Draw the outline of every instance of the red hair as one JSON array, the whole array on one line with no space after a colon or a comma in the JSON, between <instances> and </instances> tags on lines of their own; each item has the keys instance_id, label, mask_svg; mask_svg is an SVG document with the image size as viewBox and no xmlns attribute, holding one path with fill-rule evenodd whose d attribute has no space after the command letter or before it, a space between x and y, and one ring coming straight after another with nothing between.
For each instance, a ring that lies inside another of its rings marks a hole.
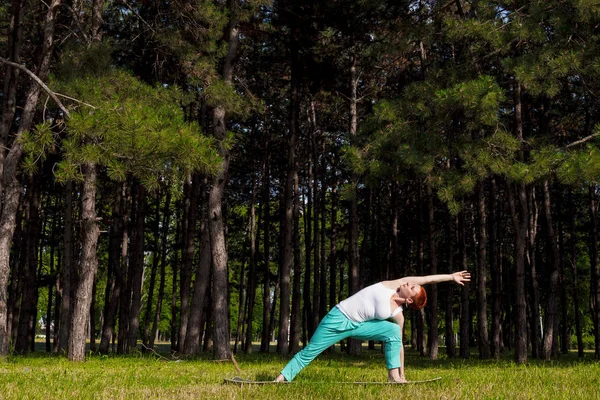
<instances>
[{"instance_id":1,"label":"red hair","mask_svg":"<svg viewBox=\"0 0 600 400\"><path fill-rule=\"evenodd\" d=\"M419 310L426 306L427 300L427 294L424 288L421 286L420 290L417 294L412 297L413 302L407 305L412 309L415 310Z\"/></svg>"}]
</instances>

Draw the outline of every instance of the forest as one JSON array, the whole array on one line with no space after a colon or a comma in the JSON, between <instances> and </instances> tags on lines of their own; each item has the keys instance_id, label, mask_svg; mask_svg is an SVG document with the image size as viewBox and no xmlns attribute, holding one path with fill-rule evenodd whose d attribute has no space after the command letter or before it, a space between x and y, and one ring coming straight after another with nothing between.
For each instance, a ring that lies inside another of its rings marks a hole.
<instances>
[{"instance_id":1,"label":"forest","mask_svg":"<svg viewBox=\"0 0 600 400\"><path fill-rule=\"evenodd\" d=\"M308 341L320 320L336 303L369 284L385 279L469 270L474 278L467 286L435 285L428 287L428 305L423 311L406 311L405 343L435 361L439 356L493 358L510 351L518 365L536 358L550 360L570 351L600 359L600 268L598 258L598 209L600 182L600 0L11 0L0 3L0 68L2 72L0 140L0 357L34 352L36 340L45 340L45 350L81 362L89 351L115 355L153 351L157 342L168 342L173 353L192 357L205 353L218 360L229 359L233 352L295 353ZM359 355L362 345L350 339L343 351Z\"/></svg>"}]
</instances>

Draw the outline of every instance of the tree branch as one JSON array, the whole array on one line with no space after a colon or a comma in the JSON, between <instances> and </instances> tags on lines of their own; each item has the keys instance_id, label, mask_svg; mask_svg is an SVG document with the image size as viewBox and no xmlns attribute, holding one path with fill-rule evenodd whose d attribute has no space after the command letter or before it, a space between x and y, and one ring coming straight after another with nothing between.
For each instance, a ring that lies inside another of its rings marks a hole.
<instances>
[{"instance_id":1,"label":"tree branch","mask_svg":"<svg viewBox=\"0 0 600 400\"><path fill-rule=\"evenodd\" d=\"M21 70L28 74L34 81L40 85L55 102L67 117L70 117L70 113L64 106L53 91L35 74L23 65L16 63L10 61L0 56L0 62Z\"/></svg>"},{"instance_id":2,"label":"tree branch","mask_svg":"<svg viewBox=\"0 0 600 400\"><path fill-rule=\"evenodd\" d=\"M584 143L596 137L600 136L600 132L598 132L581 139L571 143L565 146L565 149L568 148Z\"/></svg>"}]
</instances>

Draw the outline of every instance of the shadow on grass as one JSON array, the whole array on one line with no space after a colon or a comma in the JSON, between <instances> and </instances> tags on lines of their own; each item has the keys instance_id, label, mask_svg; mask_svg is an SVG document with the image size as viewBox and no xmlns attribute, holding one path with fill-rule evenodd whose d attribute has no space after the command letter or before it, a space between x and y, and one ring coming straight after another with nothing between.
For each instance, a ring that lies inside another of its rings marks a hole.
<instances>
[{"instance_id":1,"label":"shadow on grass","mask_svg":"<svg viewBox=\"0 0 600 400\"><path fill-rule=\"evenodd\" d=\"M471 348L470 358L451 357L446 356L446 347L439 347L439 355L437 360L432 360L427 356L422 356L414 349L410 347L405 347L405 363L412 369L429 369L433 368L447 370L454 369L458 367L463 368L488 366L493 367L506 367L515 365L513 351L504 351L499 358L481 360L478 356L477 348ZM102 355L96 351L91 351L90 344L87 344L87 356L94 358L118 357L129 358L133 357L138 358L163 358L170 361L183 360L213 361L212 351L193 356L187 356L173 352L170 343L161 342L156 344L154 350L146 350L140 346L133 352L123 355L117 354L112 345L108 355ZM378 343L374 349L368 349L365 342L360 355L356 356L349 355L342 351L339 344L319 356L317 360L333 365L338 365L350 364L356 366L377 367L385 364L382 346ZM577 351L571 351L566 354L562 354L556 359L548 361L529 357L527 365L543 367L564 368L569 368L575 365L597 364L593 351L586 351L583 358L578 357ZM280 363L282 367L292 358L293 354L285 355L275 353L275 345L271 344L269 353L261 353L259 345L254 345L252 353L248 354L240 352L235 353L234 357L238 363L242 363L248 366L270 363ZM35 342L35 351L25 356L36 358L63 357L67 354L46 353L46 344L42 339ZM255 380L272 380L273 376L262 374L257 376Z\"/></svg>"}]
</instances>

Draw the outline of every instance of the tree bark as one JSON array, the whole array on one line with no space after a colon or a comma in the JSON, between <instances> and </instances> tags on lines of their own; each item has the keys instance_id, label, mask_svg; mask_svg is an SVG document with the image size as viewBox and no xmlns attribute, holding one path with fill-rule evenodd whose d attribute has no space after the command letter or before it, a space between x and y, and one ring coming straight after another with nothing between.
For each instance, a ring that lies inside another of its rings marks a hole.
<instances>
[{"instance_id":1,"label":"tree bark","mask_svg":"<svg viewBox=\"0 0 600 400\"><path fill-rule=\"evenodd\" d=\"M519 364L523 364L527 362L527 301L525 289L525 260L527 245L527 241L528 225L527 220L529 213L527 201L527 189L524 183L516 184L517 192L515 197L510 183L508 186L509 194L509 202L511 207L513 227L515 232L515 274L516 310L515 333L515 361ZM522 103L521 97L522 85L519 83L515 83L515 131L517 139L523 144L523 126ZM522 145L519 158L524 162L524 151ZM516 201L518 201L518 211Z\"/></svg>"},{"instance_id":2,"label":"tree bark","mask_svg":"<svg viewBox=\"0 0 600 400\"><path fill-rule=\"evenodd\" d=\"M171 299L171 319L170 334L169 334L171 341L171 351L174 352L178 351L178 328L177 321L179 321L178 316L179 310L178 312L177 299L178 293L177 289L178 287L179 263L178 254L176 251L172 264L172 274ZM175 243L180 244L180 235L182 215L178 215L176 218L177 221L176 226L176 236Z\"/></svg>"},{"instance_id":3,"label":"tree bark","mask_svg":"<svg viewBox=\"0 0 600 400\"><path fill-rule=\"evenodd\" d=\"M2 175L2 187L4 194L2 201L2 211L0 221L0 357L8 355L9 345L7 319L7 287L10 270L10 251L12 240L16 225L16 215L23 189L17 177L19 165L23 151L24 143L18 140L26 132L31 130L38 100L41 89L37 83L33 81L25 97L26 101L19 119L19 127L13 144L4 160ZM61 0L52 0L48 7L44 20L42 46L37 72L38 77L43 80L47 77L51 61L54 36L55 17Z\"/></svg>"},{"instance_id":4,"label":"tree bark","mask_svg":"<svg viewBox=\"0 0 600 400\"><path fill-rule=\"evenodd\" d=\"M127 279L130 279L131 297L128 328L128 352L136 349L139 332L142 292L145 266L144 263L144 239L146 204L146 189L138 182L134 184L134 209L133 213L134 217L133 225L132 246L130 257L130 273Z\"/></svg>"},{"instance_id":5,"label":"tree bark","mask_svg":"<svg viewBox=\"0 0 600 400\"><path fill-rule=\"evenodd\" d=\"M536 252L536 245L538 218L539 214L535 188L532 184L527 187L527 196L529 217L528 218L528 242L527 257L531 278L530 287L531 295L530 293L531 304L530 308L531 312L531 330L530 337L533 358L539 358L542 350L541 341L542 336L540 318L540 286L538 276L538 272Z\"/></svg>"},{"instance_id":6,"label":"tree bark","mask_svg":"<svg viewBox=\"0 0 600 400\"><path fill-rule=\"evenodd\" d=\"M330 274L329 291L329 302L331 308L338 303L337 280L337 272L338 268L337 263L338 222L338 197L336 172L337 168L335 164L332 167L332 173L334 178L331 189L331 218L330 223L331 227L330 242L329 267Z\"/></svg>"},{"instance_id":7,"label":"tree bark","mask_svg":"<svg viewBox=\"0 0 600 400\"><path fill-rule=\"evenodd\" d=\"M119 300L119 322L117 350L117 354L125 354L129 351L128 347L129 325L129 317L131 298L131 280L129 276L131 273L130 268L131 264L130 259L130 235L131 223L130 219L131 201L131 186L129 182L125 182L123 192L123 220L124 222L121 246L121 266L120 266L122 281L122 285Z\"/></svg>"},{"instance_id":8,"label":"tree bark","mask_svg":"<svg viewBox=\"0 0 600 400\"><path fill-rule=\"evenodd\" d=\"M117 313L119 304L121 289L124 283L122 270L121 255L121 245L123 241L124 228L123 209L123 203L125 195L125 184L120 184L116 190L112 206L112 215L110 219L107 282L105 296L104 319L99 350L103 354L108 354L110 344L114 334Z\"/></svg>"},{"instance_id":9,"label":"tree bark","mask_svg":"<svg viewBox=\"0 0 600 400\"><path fill-rule=\"evenodd\" d=\"M558 241L554 230L551 203L549 184L547 177L543 182L544 204L544 210L546 222L546 228L548 240L550 246L551 266L546 310L545 314L546 320L544 332L543 351L543 355L546 360L550 360L556 354L553 354L553 345L557 338L558 333L557 329L558 323L558 293L560 254L558 246Z\"/></svg>"},{"instance_id":10,"label":"tree bark","mask_svg":"<svg viewBox=\"0 0 600 400\"><path fill-rule=\"evenodd\" d=\"M460 323L460 357L464 359L470 357L470 345L471 323L469 305L469 284L465 284L461 290ZM463 210L459 216L459 240L458 247L461 267L460 270L464 270L467 269L467 253L466 242L465 211Z\"/></svg>"},{"instance_id":11,"label":"tree bark","mask_svg":"<svg viewBox=\"0 0 600 400\"><path fill-rule=\"evenodd\" d=\"M594 355L596 359L600 359L600 267L598 257L598 235L597 212L597 198L595 186L590 186L589 191L589 212L590 222L589 241L590 263L591 274L590 281L590 287L591 309L595 338L595 351Z\"/></svg>"},{"instance_id":12,"label":"tree bark","mask_svg":"<svg viewBox=\"0 0 600 400\"><path fill-rule=\"evenodd\" d=\"M438 289L437 285L432 285L427 289L429 290L428 299L428 305L430 312L428 339L428 347L430 359L437 360L439 347L438 338ZM427 193L428 215L428 234L429 244L430 266L429 274L433 275L437 274L437 242L435 220L435 213L433 197L433 192L429 183L426 187Z\"/></svg>"},{"instance_id":13,"label":"tree bark","mask_svg":"<svg viewBox=\"0 0 600 400\"><path fill-rule=\"evenodd\" d=\"M453 285L447 285L446 290L445 335L446 354L450 358L456 357L456 345L455 334L453 325L454 321L454 315L453 308L454 304L453 293ZM448 217L448 238L449 242L448 251L448 267L447 272L451 274L454 270L455 256L455 250L457 242L456 237L456 222L457 218L451 215Z\"/></svg>"},{"instance_id":14,"label":"tree bark","mask_svg":"<svg viewBox=\"0 0 600 400\"><path fill-rule=\"evenodd\" d=\"M293 206L293 219L294 223L292 236L293 250L293 272L292 303L290 325L291 329L290 334L290 352L295 353L299 351L299 346L301 331L302 314L301 305L302 292L301 289L301 277L300 240L300 221L299 190L298 161L296 158L295 163Z\"/></svg>"},{"instance_id":15,"label":"tree bark","mask_svg":"<svg viewBox=\"0 0 600 400\"><path fill-rule=\"evenodd\" d=\"M491 182L489 207L490 211L490 271L491 281L492 311L491 334L491 356L499 360L501 354L502 346L502 273L500 258L499 239L499 233L500 225L496 199L498 195L497 190L496 178L492 177Z\"/></svg>"},{"instance_id":16,"label":"tree bark","mask_svg":"<svg viewBox=\"0 0 600 400\"><path fill-rule=\"evenodd\" d=\"M160 260L160 237L161 233L160 224L160 204L162 191L158 189L156 196L154 221L152 235L153 239L152 244L152 260L149 285L147 295L146 307L143 320L143 325L142 329L143 335L142 341L144 353L148 347L149 349L150 333L151 327L150 323L152 314L152 308L154 301L154 295L156 287L156 282ZM168 187L166 192L169 192Z\"/></svg>"},{"instance_id":17,"label":"tree bark","mask_svg":"<svg viewBox=\"0 0 600 400\"><path fill-rule=\"evenodd\" d=\"M222 209L223 196L227 178L230 161L230 152L226 140L227 133L226 120L226 109L220 105L213 110L213 128L214 136L218 143L219 153L222 159L220 168L213 180L213 184L209 196L209 227L211 242L211 248L213 268L213 286L214 290L213 303L214 333L214 346L215 358L221 360L230 358L230 346L228 286L228 258ZM232 85L234 64L239 44L239 31L236 13L237 1L228 0L228 9L232 13L225 36L228 44L228 52L223 62L222 78L226 85Z\"/></svg>"},{"instance_id":18,"label":"tree bark","mask_svg":"<svg viewBox=\"0 0 600 400\"><path fill-rule=\"evenodd\" d=\"M252 198L250 210L250 253L249 268L248 291L248 303L246 321L247 319L247 326L244 349L244 352L248 354L252 352L253 332L253 325L255 302L257 279L256 281L257 269L257 232L256 209L256 203L258 190L257 187L257 182L253 181Z\"/></svg>"},{"instance_id":19,"label":"tree bark","mask_svg":"<svg viewBox=\"0 0 600 400\"><path fill-rule=\"evenodd\" d=\"M310 332L311 338L319 324L319 314L321 298L320 296L321 274L320 245L320 195L319 180L321 177L321 172L319 166L318 145L316 127L316 122L314 119L314 113L311 113L311 143L312 157L314 169L314 178L312 182L313 190L312 189L313 199L313 217L312 221L313 227L312 233L313 269L312 305L311 322L312 331ZM314 112L314 102L311 102L311 107Z\"/></svg>"},{"instance_id":20,"label":"tree bark","mask_svg":"<svg viewBox=\"0 0 600 400\"><path fill-rule=\"evenodd\" d=\"M195 251L195 245L197 218L197 200L199 193L199 177L194 173L188 180L185 185L184 208L183 212L182 229L183 244L180 274L180 318L178 344L179 344L179 351L183 351L185 341L188 327L191 282L193 270L193 263Z\"/></svg>"},{"instance_id":21,"label":"tree bark","mask_svg":"<svg viewBox=\"0 0 600 400\"><path fill-rule=\"evenodd\" d=\"M167 189L166 197L163 212L163 220L160 245L160 279L155 310L153 318L152 331L149 340L149 347L153 349L158 330L164 297L166 282L166 273L168 238L171 215L171 191ZM208 267L210 270L210 265Z\"/></svg>"},{"instance_id":22,"label":"tree bark","mask_svg":"<svg viewBox=\"0 0 600 400\"><path fill-rule=\"evenodd\" d=\"M419 276L424 275L424 261L425 253L424 249L423 226L424 225L423 216L424 212L423 207L424 207L423 202L422 183L419 182L417 203L417 222L416 231L417 241L416 245L417 249L417 261L416 272ZM424 310L423 309L415 313L416 317L415 325L416 327L416 340L417 350L421 356L427 355L427 348L426 343Z\"/></svg>"},{"instance_id":23,"label":"tree bark","mask_svg":"<svg viewBox=\"0 0 600 400\"><path fill-rule=\"evenodd\" d=\"M97 253L97 244L99 233L95 206L96 198L96 165L89 163L83 165L84 182L82 192L82 206L81 210L82 228L81 236L82 250L79 282L74 292L73 310L70 328L71 329L67 355L70 361L83 361L85 357L86 333L86 323L88 319L92 297L92 287L97 271L98 264Z\"/></svg>"},{"instance_id":24,"label":"tree bark","mask_svg":"<svg viewBox=\"0 0 600 400\"><path fill-rule=\"evenodd\" d=\"M20 69L7 64L6 66L3 91L2 114L0 122L0 149L6 148L10 130L15 114L17 106L16 96L19 82ZM12 0L11 5L7 49L7 59L17 64L21 64L20 56L22 45L22 22L25 10L25 2L22 0ZM0 177L3 176L4 169L5 153L3 149L0 153ZM1 179L0 180L0 194L3 190Z\"/></svg>"},{"instance_id":25,"label":"tree bark","mask_svg":"<svg viewBox=\"0 0 600 400\"><path fill-rule=\"evenodd\" d=\"M349 221L348 266L349 296L360 290L360 265L359 238L358 194L358 176L354 171L351 175L351 183L353 192L350 199L349 212ZM349 140L351 144L356 140L358 125L358 118L357 107L358 101L357 94L358 84L357 67L356 69L357 60L354 54L350 68L350 74L349 131ZM360 354L361 346L361 341L350 339L348 353L355 356Z\"/></svg>"},{"instance_id":26,"label":"tree bark","mask_svg":"<svg viewBox=\"0 0 600 400\"><path fill-rule=\"evenodd\" d=\"M280 303L279 308L279 332L277 340L277 352L286 355L289 351L289 343L288 339L290 318L290 306L291 274L293 259L293 209L295 192L294 187L294 177L296 173L296 150L299 125L300 90L299 51L298 46L299 28L293 18L290 27L291 80L289 118L288 124L289 132L287 147L287 161L284 194L282 233L282 253L279 276Z\"/></svg>"},{"instance_id":27,"label":"tree bark","mask_svg":"<svg viewBox=\"0 0 600 400\"><path fill-rule=\"evenodd\" d=\"M73 183L70 179L65 186L65 202L63 240L64 252L60 274L59 282L60 306L60 315L58 328L59 332L58 341L58 352L66 352L68 345L70 330L73 294L73 212Z\"/></svg>"},{"instance_id":28,"label":"tree bark","mask_svg":"<svg viewBox=\"0 0 600 400\"><path fill-rule=\"evenodd\" d=\"M580 303L579 282L577 260L577 244L576 223L577 215L575 201L572 196L572 192L570 192L570 199L569 203L571 204L570 221L570 239L571 267L573 278L572 291L574 311L578 354L579 359L584 357L584 349L582 329Z\"/></svg>"},{"instance_id":29,"label":"tree bark","mask_svg":"<svg viewBox=\"0 0 600 400\"><path fill-rule=\"evenodd\" d=\"M193 291L188 324L188 330L183 348L184 354L192 355L196 355L200 353L201 345L201 334L205 319L204 312L207 300L207 294L210 289L210 279L211 259L210 238L208 232L208 222L206 208L207 201L206 190L202 190L202 204L199 209L201 210L200 237L200 254L197 272Z\"/></svg>"},{"instance_id":30,"label":"tree bark","mask_svg":"<svg viewBox=\"0 0 600 400\"><path fill-rule=\"evenodd\" d=\"M263 303L262 330L260 352L265 353L269 353L270 335L269 323L270 321L271 299L270 278L271 273L270 264L270 198L270 179L269 156L269 142L265 142L264 170L262 188L262 207L263 213L262 217L263 225L262 231L263 235L263 266L262 270L263 280Z\"/></svg>"},{"instance_id":31,"label":"tree bark","mask_svg":"<svg viewBox=\"0 0 600 400\"><path fill-rule=\"evenodd\" d=\"M477 192L478 213L479 217L478 238L478 249L479 261L477 279L477 299L478 303L477 312L478 339L479 355L481 359L486 359L490 358L490 348L488 330L487 303L487 296L486 292L487 284L487 219L487 215L485 193L484 184L480 182Z\"/></svg>"},{"instance_id":32,"label":"tree bark","mask_svg":"<svg viewBox=\"0 0 600 400\"><path fill-rule=\"evenodd\" d=\"M508 183L507 186L512 217L513 226L515 234L515 304L515 361L520 364L527 363L527 308L525 288L525 262L527 243L527 209L526 188L524 184L516 184L518 199L515 199L515 194L512 188L512 184Z\"/></svg>"},{"instance_id":33,"label":"tree bark","mask_svg":"<svg viewBox=\"0 0 600 400\"><path fill-rule=\"evenodd\" d=\"M37 251L39 244L39 239L41 228L40 210L41 190L40 175L30 176L28 187L27 200L27 204L25 216L26 233L24 250L25 254L21 261L22 265L21 269L23 285L21 295L21 301L17 335L17 339L15 345L15 351L19 354L28 354L34 342L37 310L38 290L37 263L38 265Z\"/></svg>"}]
</instances>

